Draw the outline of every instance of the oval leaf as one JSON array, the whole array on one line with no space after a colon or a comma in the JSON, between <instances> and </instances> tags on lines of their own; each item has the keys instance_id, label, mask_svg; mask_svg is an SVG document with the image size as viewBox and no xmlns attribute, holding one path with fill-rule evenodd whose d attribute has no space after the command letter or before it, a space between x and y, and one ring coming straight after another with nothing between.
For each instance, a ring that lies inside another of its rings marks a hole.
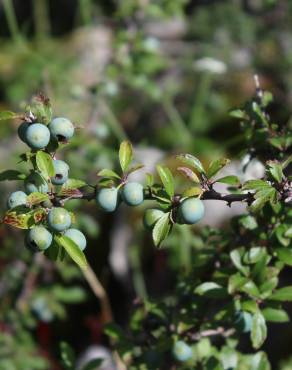
<instances>
[{"instance_id":1,"label":"oval leaf","mask_svg":"<svg viewBox=\"0 0 292 370\"><path fill-rule=\"evenodd\" d=\"M205 173L205 171L202 164L199 159L194 156L190 154L179 154L181 155L177 155L176 158L185 164L186 164L192 167L196 170L201 174Z\"/></svg>"},{"instance_id":2,"label":"oval leaf","mask_svg":"<svg viewBox=\"0 0 292 370\"><path fill-rule=\"evenodd\" d=\"M55 239L56 243L63 247L75 263L81 268L86 268L87 264L86 258L84 254L76 244L69 238L63 235L55 235Z\"/></svg>"},{"instance_id":3,"label":"oval leaf","mask_svg":"<svg viewBox=\"0 0 292 370\"><path fill-rule=\"evenodd\" d=\"M83 181L78 179L69 178L62 186L62 190L70 190L77 189L83 187L87 185L86 182Z\"/></svg>"},{"instance_id":4,"label":"oval leaf","mask_svg":"<svg viewBox=\"0 0 292 370\"><path fill-rule=\"evenodd\" d=\"M7 120L12 119L19 118L22 116L19 114L15 113L11 111L3 111L1 112L0 113L0 121L3 120Z\"/></svg>"},{"instance_id":5,"label":"oval leaf","mask_svg":"<svg viewBox=\"0 0 292 370\"><path fill-rule=\"evenodd\" d=\"M281 288L275 291L269 298L270 300L281 301L292 301L292 286L288 286Z\"/></svg>"},{"instance_id":6,"label":"oval leaf","mask_svg":"<svg viewBox=\"0 0 292 370\"><path fill-rule=\"evenodd\" d=\"M251 338L252 344L255 349L258 349L264 342L267 336L267 329L265 319L261 312L259 311L254 314L252 321L251 336Z\"/></svg>"},{"instance_id":7,"label":"oval leaf","mask_svg":"<svg viewBox=\"0 0 292 370\"><path fill-rule=\"evenodd\" d=\"M171 225L170 224L169 213L165 213L155 224L154 229L153 227L152 235L155 246L159 247L162 242L167 236L170 230Z\"/></svg>"},{"instance_id":8,"label":"oval leaf","mask_svg":"<svg viewBox=\"0 0 292 370\"><path fill-rule=\"evenodd\" d=\"M101 177L110 178L115 178L119 179L121 178L117 173L112 170L108 169L102 169L102 170L98 172L97 176Z\"/></svg>"},{"instance_id":9,"label":"oval leaf","mask_svg":"<svg viewBox=\"0 0 292 370\"><path fill-rule=\"evenodd\" d=\"M51 156L47 153L42 151L38 151L36 155L36 163L39 170L45 179L49 179L49 178L54 176L54 169L53 160Z\"/></svg>"},{"instance_id":10,"label":"oval leaf","mask_svg":"<svg viewBox=\"0 0 292 370\"><path fill-rule=\"evenodd\" d=\"M133 151L131 143L128 141L123 141L120 146L119 153L119 159L121 168L124 173L128 168L128 167L131 162L133 158Z\"/></svg>"},{"instance_id":11,"label":"oval leaf","mask_svg":"<svg viewBox=\"0 0 292 370\"><path fill-rule=\"evenodd\" d=\"M7 170L0 173L0 181L4 181L6 180L10 181L17 180L24 180L26 177L26 175L16 170Z\"/></svg>"},{"instance_id":12,"label":"oval leaf","mask_svg":"<svg viewBox=\"0 0 292 370\"><path fill-rule=\"evenodd\" d=\"M186 167L178 167L177 170L183 173L184 176L190 180L194 182L199 184L200 182L199 178L198 177L190 168Z\"/></svg>"},{"instance_id":13,"label":"oval leaf","mask_svg":"<svg viewBox=\"0 0 292 370\"><path fill-rule=\"evenodd\" d=\"M220 158L222 159L217 159L211 162L208 168L207 172L207 176L209 179L215 175L218 172L225 166L229 163L230 163L230 160L225 158Z\"/></svg>"},{"instance_id":14,"label":"oval leaf","mask_svg":"<svg viewBox=\"0 0 292 370\"><path fill-rule=\"evenodd\" d=\"M171 172L167 167L162 167L164 166L157 165L157 170L160 178L164 186L166 192L169 196L171 199L174 195L174 181L173 176Z\"/></svg>"},{"instance_id":15,"label":"oval leaf","mask_svg":"<svg viewBox=\"0 0 292 370\"><path fill-rule=\"evenodd\" d=\"M238 177L237 176L229 175L231 176L227 176L217 179L216 182L222 183L230 185L236 186L240 185L240 181Z\"/></svg>"}]
</instances>

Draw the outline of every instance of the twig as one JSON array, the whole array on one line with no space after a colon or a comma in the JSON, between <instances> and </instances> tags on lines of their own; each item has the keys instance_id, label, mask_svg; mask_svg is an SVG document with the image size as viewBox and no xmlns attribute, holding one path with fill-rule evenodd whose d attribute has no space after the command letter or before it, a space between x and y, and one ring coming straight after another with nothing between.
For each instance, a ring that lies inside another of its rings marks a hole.
<instances>
[{"instance_id":1,"label":"twig","mask_svg":"<svg viewBox=\"0 0 292 370\"><path fill-rule=\"evenodd\" d=\"M111 306L106 292L95 273L88 264L86 269L82 269L83 274L95 296L99 299L101 306L101 314L103 323L105 324L113 321L113 316ZM113 351L113 356L118 370L127 370L117 351Z\"/></svg>"},{"instance_id":2,"label":"twig","mask_svg":"<svg viewBox=\"0 0 292 370\"><path fill-rule=\"evenodd\" d=\"M113 321L113 317L111 308L107 294L105 290L97 277L92 269L89 265L84 269L82 269L83 274L93 292L100 301L101 307L101 312L103 323L108 323Z\"/></svg>"}]
</instances>

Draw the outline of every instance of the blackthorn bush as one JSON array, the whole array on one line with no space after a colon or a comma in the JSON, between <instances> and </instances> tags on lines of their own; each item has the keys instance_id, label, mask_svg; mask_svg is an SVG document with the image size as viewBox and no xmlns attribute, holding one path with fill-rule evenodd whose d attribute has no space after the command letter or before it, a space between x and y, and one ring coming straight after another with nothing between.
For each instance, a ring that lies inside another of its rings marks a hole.
<instances>
[{"instance_id":1,"label":"blackthorn bush","mask_svg":"<svg viewBox=\"0 0 292 370\"><path fill-rule=\"evenodd\" d=\"M16 170L5 171L1 175L1 180L15 180L21 182L20 190L11 194L7 200L8 210L1 221L7 225L26 230L25 244L33 252L38 252L55 261L62 261L67 256L77 263L89 281L93 281L108 312L110 311L105 292L90 271L84 252L86 241L84 234L73 226L76 216L66 209L66 203L73 199L95 200L101 210L108 212L117 211L119 203L123 203L127 206L138 206L151 201L153 205L145 210L143 220L146 232L151 234L154 245L160 248L175 227L184 230L190 225L198 223L204 216L204 200L224 201L229 206L236 201L246 205L246 213L232 219L229 228L223 230L207 227L197 231L196 239L200 238L200 248L190 251L189 257L193 268L179 276L175 293L168 299L145 299L136 303L129 330L125 332L113 322L107 324L105 331L127 369L270 369L268 358L261 348L267 337L269 322L284 323L290 320L282 302L292 301L292 286L281 284L281 274L285 267L292 265L291 223L292 217L291 207L292 195L290 170L292 161L291 150L291 130L289 126L276 124L266 112L273 96L258 89L256 95L241 108L231 111L231 116L240 120L246 147L244 154L262 161L266 171L262 178L243 181L236 175L220 176L220 172L230 161L225 158L218 158L205 167L194 154L186 153L175 155L179 166L175 175L167 166L158 164L156 176L148 173L143 183L129 181L129 176L144 166L133 162L133 148L129 141L121 142L118 155L120 171L105 168L98 171L96 184L87 184L82 180L69 177L69 165L57 158L60 148L73 137L74 127L70 120L63 118L53 118L49 99L40 96L24 115L2 112L1 119L22 117L18 131L19 138L32 149L20 157L31 167L26 175ZM242 334L248 334L255 353L247 355L239 351ZM180 173L187 179L180 187L175 179ZM218 192L216 185L227 184L226 193ZM176 248L184 248L183 243ZM112 321L109 313L107 321ZM51 139L55 140L53 147Z\"/></svg>"}]
</instances>

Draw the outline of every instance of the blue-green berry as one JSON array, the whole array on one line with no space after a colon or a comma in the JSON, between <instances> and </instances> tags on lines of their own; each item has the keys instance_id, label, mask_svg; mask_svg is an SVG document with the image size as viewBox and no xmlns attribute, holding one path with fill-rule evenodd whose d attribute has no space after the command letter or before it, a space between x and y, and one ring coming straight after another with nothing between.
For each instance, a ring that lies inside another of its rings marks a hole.
<instances>
[{"instance_id":1,"label":"blue-green berry","mask_svg":"<svg viewBox=\"0 0 292 370\"><path fill-rule=\"evenodd\" d=\"M147 209L144 214L143 221L144 225L146 229L152 229L157 221L164 215L164 212L162 210L153 208L154 209Z\"/></svg>"},{"instance_id":2,"label":"blue-green berry","mask_svg":"<svg viewBox=\"0 0 292 370\"><path fill-rule=\"evenodd\" d=\"M112 212L116 210L118 205L118 191L116 188L112 187L113 188L103 188L99 190L96 196L96 201L99 206L103 211L108 212Z\"/></svg>"},{"instance_id":3,"label":"blue-green berry","mask_svg":"<svg viewBox=\"0 0 292 370\"><path fill-rule=\"evenodd\" d=\"M60 117L58 118L53 119L49 125L49 129L51 133L52 137L54 137L57 141L62 142L67 141L73 136L74 132L74 127L71 121L66 118Z\"/></svg>"},{"instance_id":4,"label":"blue-green berry","mask_svg":"<svg viewBox=\"0 0 292 370\"><path fill-rule=\"evenodd\" d=\"M192 358L192 348L187 344L183 341L182 342L181 340L176 342L173 348L173 354L175 359L181 362L183 362L187 361Z\"/></svg>"},{"instance_id":5,"label":"blue-green berry","mask_svg":"<svg viewBox=\"0 0 292 370\"><path fill-rule=\"evenodd\" d=\"M33 192L47 193L49 190L48 184L42 176L37 172L33 172L26 178L24 183L25 191L29 194Z\"/></svg>"},{"instance_id":6,"label":"blue-green berry","mask_svg":"<svg viewBox=\"0 0 292 370\"><path fill-rule=\"evenodd\" d=\"M7 207L10 209L19 206L25 206L27 201L27 194L22 191L18 191L11 193L7 201Z\"/></svg>"},{"instance_id":7,"label":"blue-green berry","mask_svg":"<svg viewBox=\"0 0 292 370\"><path fill-rule=\"evenodd\" d=\"M29 125L29 126L26 131L25 137L25 141L32 149L36 149L36 150L45 148L48 144L50 140L50 132L48 128L43 124L37 123L36 123Z\"/></svg>"},{"instance_id":8,"label":"blue-green berry","mask_svg":"<svg viewBox=\"0 0 292 370\"><path fill-rule=\"evenodd\" d=\"M71 218L70 213L65 209L60 207L56 207L51 209L48 215L48 224L51 230L52 230L56 232L60 232L64 231L70 227L71 223Z\"/></svg>"},{"instance_id":9,"label":"blue-green berry","mask_svg":"<svg viewBox=\"0 0 292 370\"><path fill-rule=\"evenodd\" d=\"M180 222L186 224L194 224L198 222L202 219L204 215L205 209L203 202L198 198L191 197L183 201L179 206L178 213L178 217Z\"/></svg>"},{"instance_id":10,"label":"blue-green berry","mask_svg":"<svg viewBox=\"0 0 292 370\"><path fill-rule=\"evenodd\" d=\"M50 247L52 243L52 234L43 226L36 226L34 227L28 231L26 238L26 243L28 247L28 248L36 251L38 250L43 251Z\"/></svg>"},{"instance_id":11,"label":"blue-green berry","mask_svg":"<svg viewBox=\"0 0 292 370\"><path fill-rule=\"evenodd\" d=\"M249 312L241 311L237 311L235 314L235 318L234 322L236 329L240 331L241 332L246 333L251 331L252 323L252 316Z\"/></svg>"},{"instance_id":12,"label":"blue-green berry","mask_svg":"<svg viewBox=\"0 0 292 370\"><path fill-rule=\"evenodd\" d=\"M52 183L55 185L61 185L65 183L68 179L69 167L67 163L61 160L54 160L53 162L55 174L54 177L51 178Z\"/></svg>"},{"instance_id":13,"label":"blue-green berry","mask_svg":"<svg viewBox=\"0 0 292 370\"><path fill-rule=\"evenodd\" d=\"M18 135L22 142L26 143L26 133L29 126L29 123L27 122L23 122L23 124L22 122L18 128Z\"/></svg>"},{"instance_id":14,"label":"blue-green berry","mask_svg":"<svg viewBox=\"0 0 292 370\"><path fill-rule=\"evenodd\" d=\"M65 230L67 231L63 234L75 242L76 245L83 251L86 247L87 242L85 237L83 233L77 229L71 228L67 230Z\"/></svg>"},{"instance_id":15,"label":"blue-green berry","mask_svg":"<svg viewBox=\"0 0 292 370\"><path fill-rule=\"evenodd\" d=\"M143 202L144 198L143 187L140 183L134 182L127 182L123 187L121 193L122 193L122 197L125 203L130 206L137 206L141 204Z\"/></svg>"}]
</instances>

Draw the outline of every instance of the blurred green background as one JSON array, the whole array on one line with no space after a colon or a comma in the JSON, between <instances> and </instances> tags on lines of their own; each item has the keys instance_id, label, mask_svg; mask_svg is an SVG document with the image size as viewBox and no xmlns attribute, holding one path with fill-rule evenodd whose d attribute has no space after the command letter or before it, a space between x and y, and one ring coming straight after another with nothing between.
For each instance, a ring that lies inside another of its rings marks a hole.
<instances>
[{"instance_id":1,"label":"blurred green background","mask_svg":"<svg viewBox=\"0 0 292 370\"><path fill-rule=\"evenodd\" d=\"M146 164L146 170L153 170L156 162L165 160L175 170L171 155L181 151L193 153L205 163L221 155L234 159L239 167L244 142L238 123L228 116L228 111L248 99L255 91L253 76L257 72L263 88L272 91L275 99L270 111L279 123L289 121L292 103L292 2L288 0L102 0L0 0L0 110L21 111L32 95L40 91L50 97L56 116L67 116L78 128L76 137L61 153L71 167L70 175L95 185L98 169L117 167L117 150L121 140L129 138L134 146L137 159ZM22 233L7 227L0 227L0 370L19 370L58 369L58 344L60 340L67 340L80 355L91 345L107 347L107 340L103 337L98 302L87 286L77 268L68 263L57 266L33 256L24 249ZM189 250L202 247L202 240L189 229L176 230L166 244L166 250L155 251L150 238L143 230L141 222L142 209L133 211L122 207L116 215L102 215L94 204L75 201L70 206L78 212L77 225L88 237L87 257L108 291L117 322L126 328L134 297L158 297L171 292L177 271L190 270ZM283 331L278 325L270 330L271 336L266 346L273 368L292 369L290 364L292 329L288 324ZM17 138L16 122L5 122L0 125L0 170L15 168L19 155L27 149ZM5 209L6 195L19 185L1 181L1 214ZM225 209L220 217L209 217L206 222L211 225L225 225Z\"/></svg>"}]
</instances>

